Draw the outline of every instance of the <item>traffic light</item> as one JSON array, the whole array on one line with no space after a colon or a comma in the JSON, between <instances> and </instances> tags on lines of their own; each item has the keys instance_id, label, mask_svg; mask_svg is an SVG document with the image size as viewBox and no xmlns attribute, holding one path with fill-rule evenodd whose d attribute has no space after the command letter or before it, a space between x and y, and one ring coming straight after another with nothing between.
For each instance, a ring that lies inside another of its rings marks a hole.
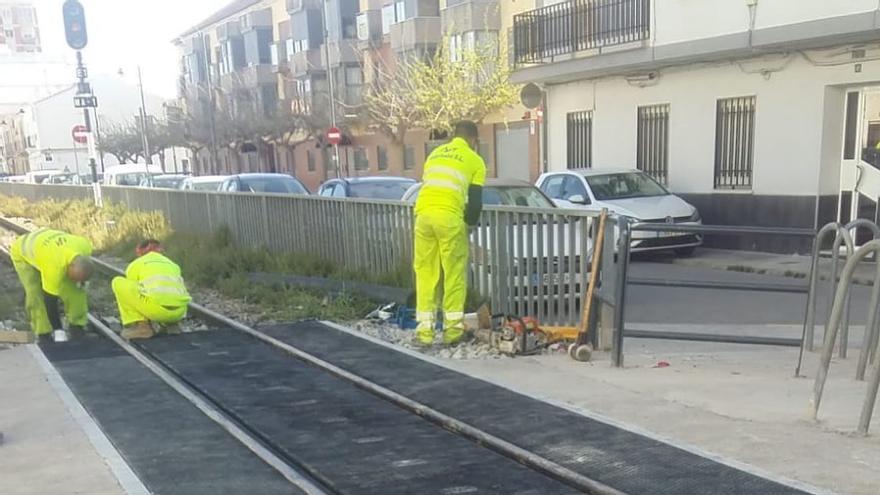
<instances>
[{"instance_id":1,"label":"traffic light","mask_svg":"<svg viewBox=\"0 0 880 495\"><path fill-rule=\"evenodd\" d=\"M73 49L80 50L86 46L88 41L84 8L78 0L66 0L63 6L63 17L67 44Z\"/></svg>"}]
</instances>

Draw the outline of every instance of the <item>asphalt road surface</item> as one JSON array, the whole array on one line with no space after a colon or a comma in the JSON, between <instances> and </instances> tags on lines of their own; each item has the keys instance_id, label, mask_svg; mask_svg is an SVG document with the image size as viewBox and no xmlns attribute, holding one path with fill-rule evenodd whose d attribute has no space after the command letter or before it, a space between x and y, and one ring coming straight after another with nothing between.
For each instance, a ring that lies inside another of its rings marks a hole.
<instances>
[{"instance_id":1,"label":"asphalt road surface","mask_svg":"<svg viewBox=\"0 0 880 495\"><path fill-rule=\"evenodd\" d=\"M661 287L629 285L627 296L627 323L685 324L762 325L766 324L799 325L803 323L807 294L726 290ZM653 278L676 280L788 284L795 286L803 286L807 283L805 279L798 279L682 266L645 260L635 260L631 265L630 277ZM866 319L871 287L855 286L852 297L851 324L863 325ZM818 327L824 324L828 305L829 281L820 281L816 322Z\"/></svg>"}]
</instances>

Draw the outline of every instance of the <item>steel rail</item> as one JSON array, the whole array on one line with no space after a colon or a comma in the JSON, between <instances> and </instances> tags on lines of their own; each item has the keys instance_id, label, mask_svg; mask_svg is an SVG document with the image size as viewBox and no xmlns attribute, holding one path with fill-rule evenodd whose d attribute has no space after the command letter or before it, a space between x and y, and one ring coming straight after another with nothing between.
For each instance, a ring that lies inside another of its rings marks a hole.
<instances>
[{"instance_id":1,"label":"steel rail","mask_svg":"<svg viewBox=\"0 0 880 495\"><path fill-rule=\"evenodd\" d=\"M433 408L373 382L268 335L191 301L189 306L194 312L207 319L234 329L281 350L302 361L351 383L360 388L394 404L439 426L524 465L536 471L590 494L601 495L625 495L621 491L585 476L537 454L522 448L510 442L443 413ZM137 358L138 351L98 320L94 319L104 328L98 327L104 334ZM120 269L102 260L92 258L99 268L117 274L124 273ZM27 232L25 228L0 217L0 225L11 225L20 232ZM147 366L152 370L160 365L151 362L152 366ZM145 361L150 362L146 357L141 356ZM285 462L278 458L278 462Z\"/></svg>"}]
</instances>

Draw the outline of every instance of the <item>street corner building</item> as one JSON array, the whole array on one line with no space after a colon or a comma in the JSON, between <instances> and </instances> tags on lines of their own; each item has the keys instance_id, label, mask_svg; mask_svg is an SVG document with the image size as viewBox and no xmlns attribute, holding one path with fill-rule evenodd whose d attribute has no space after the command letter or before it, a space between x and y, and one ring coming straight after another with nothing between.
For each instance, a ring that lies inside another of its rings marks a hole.
<instances>
[{"instance_id":1,"label":"street corner building","mask_svg":"<svg viewBox=\"0 0 880 495\"><path fill-rule=\"evenodd\" d=\"M502 1L502 17L511 32L515 82L536 82L546 90L548 169L639 167L699 208L707 224L816 227L835 220L845 222L856 217L877 219L880 193L880 157L875 149L880 137L880 20L875 0L832 2L821 0L776 1L680 0L623 0L587 2L575 0L549 4ZM727 246L791 252L810 248L789 240L754 237Z\"/></svg>"}]
</instances>

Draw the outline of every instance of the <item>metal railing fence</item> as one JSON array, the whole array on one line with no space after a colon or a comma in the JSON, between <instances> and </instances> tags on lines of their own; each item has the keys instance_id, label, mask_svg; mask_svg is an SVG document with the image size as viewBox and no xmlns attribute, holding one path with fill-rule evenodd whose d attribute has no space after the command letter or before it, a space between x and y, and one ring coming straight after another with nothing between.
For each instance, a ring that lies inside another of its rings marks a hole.
<instances>
[{"instance_id":1,"label":"metal railing fence","mask_svg":"<svg viewBox=\"0 0 880 495\"><path fill-rule=\"evenodd\" d=\"M618 281L615 292L615 318L613 330L612 365L616 367L622 367L624 363L624 337L740 344L749 344L797 347L802 344L802 339L785 339L772 336L751 336L688 332L671 332L663 330L639 330L627 329L625 320L626 290L629 285L636 285L662 287L696 288L716 290L755 291L764 292L783 292L808 295L809 284L782 284L762 281L748 282L668 280L633 277L629 276L628 259L633 239L632 232L653 232L659 234L671 233L681 235L696 234L745 235L782 235L800 237L813 237L815 233L814 229L802 228L790 228L646 223L635 223L630 219L622 216L618 250L620 259L618 271Z\"/></svg>"},{"instance_id":2,"label":"metal railing fence","mask_svg":"<svg viewBox=\"0 0 880 495\"><path fill-rule=\"evenodd\" d=\"M513 29L513 57L515 64L539 63L551 57L610 46L645 40L650 37L650 0L569 0L515 15Z\"/></svg>"},{"instance_id":3,"label":"metal railing fence","mask_svg":"<svg viewBox=\"0 0 880 495\"><path fill-rule=\"evenodd\" d=\"M137 210L162 212L175 231L208 235L226 226L235 245L314 256L331 262L343 271L379 276L404 272L412 267L414 218L412 206L403 202L278 195L186 191L106 186L102 188L104 202L120 203ZM597 212L553 208L487 207L478 226L470 232L470 286L489 302L493 312L537 316L542 323L554 325L577 325L592 254ZM92 199L91 187L0 183L0 194L22 197L32 201L50 199L61 200ZM603 257L603 282L596 297L613 306L617 264L613 242L616 221L606 223L606 246Z\"/></svg>"}]
</instances>

